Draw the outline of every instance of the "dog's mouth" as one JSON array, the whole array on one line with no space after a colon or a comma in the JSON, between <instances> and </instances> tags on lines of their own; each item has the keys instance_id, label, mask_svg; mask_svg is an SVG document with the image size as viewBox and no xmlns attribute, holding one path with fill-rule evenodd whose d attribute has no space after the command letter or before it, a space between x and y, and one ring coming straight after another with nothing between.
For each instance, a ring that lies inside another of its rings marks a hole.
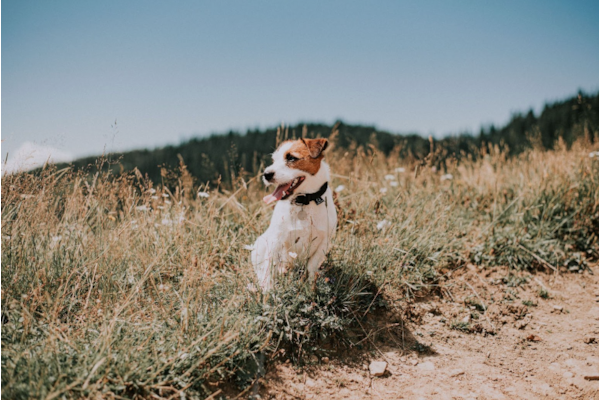
<instances>
[{"instance_id":1,"label":"dog's mouth","mask_svg":"<svg viewBox=\"0 0 600 400\"><path fill-rule=\"evenodd\" d=\"M289 182L278 186L273 193L264 197L263 200L266 204L270 204L276 201L280 200L285 199L292 195L295 191L305 179L305 177L301 176Z\"/></svg>"}]
</instances>

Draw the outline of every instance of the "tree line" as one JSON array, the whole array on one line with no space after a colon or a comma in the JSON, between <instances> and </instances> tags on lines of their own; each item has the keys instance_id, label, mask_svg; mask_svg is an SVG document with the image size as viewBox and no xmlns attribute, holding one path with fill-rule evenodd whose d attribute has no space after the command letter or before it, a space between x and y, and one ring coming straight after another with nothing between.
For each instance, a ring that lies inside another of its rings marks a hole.
<instances>
[{"instance_id":1,"label":"tree line","mask_svg":"<svg viewBox=\"0 0 600 400\"><path fill-rule=\"evenodd\" d=\"M432 146L431 140L417 133L397 134L378 129L374 126L354 125L338 121L333 125L309 123L300 123L294 126L273 128L263 130L251 129L244 133L231 131L224 134L216 134L206 137L194 138L178 145L171 145L160 148L139 150L109 154L104 157L109 161L102 165L117 173L136 169L158 184L165 178L165 171L177 169L183 163L198 183L214 182L229 183L241 174L256 174L262 166L269 165L270 157L278 140L301 137L330 137L333 132L335 146L351 151L360 147L366 148L375 147L387 155L396 150L398 156L422 160L430 153ZM546 104L538 116L531 110L525 113L515 113L506 125L499 127L493 125L482 127L478 133L459 133L434 141L436 149L442 149L442 157L473 157L480 153L479 149L490 144L504 146L510 155L514 155L534 146L552 149L560 139L568 146L582 136L594 142L598 137L598 93L592 95L581 92L565 100ZM70 163L76 169L82 168L92 170L98 166L97 157L86 157Z\"/></svg>"}]
</instances>

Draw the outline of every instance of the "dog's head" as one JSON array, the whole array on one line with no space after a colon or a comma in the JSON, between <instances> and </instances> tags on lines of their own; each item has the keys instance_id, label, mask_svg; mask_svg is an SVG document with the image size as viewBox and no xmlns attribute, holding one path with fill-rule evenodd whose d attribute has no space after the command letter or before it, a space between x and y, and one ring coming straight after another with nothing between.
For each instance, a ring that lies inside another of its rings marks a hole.
<instances>
[{"instance_id":1,"label":"dog's head","mask_svg":"<svg viewBox=\"0 0 600 400\"><path fill-rule=\"evenodd\" d=\"M306 180L317 175L320 169L324 150L328 147L328 143L327 139L299 139L299 140L283 142L272 155L273 160L273 164L265 169L263 176L263 181L267 186L272 184L277 187L274 192L263 199L267 204L290 197Z\"/></svg>"}]
</instances>

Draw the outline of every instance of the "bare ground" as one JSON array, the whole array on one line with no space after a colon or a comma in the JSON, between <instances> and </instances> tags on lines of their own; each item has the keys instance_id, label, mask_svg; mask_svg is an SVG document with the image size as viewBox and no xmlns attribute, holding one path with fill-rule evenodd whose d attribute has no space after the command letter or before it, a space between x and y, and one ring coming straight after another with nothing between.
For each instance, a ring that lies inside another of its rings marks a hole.
<instances>
[{"instance_id":1,"label":"bare ground","mask_svg":"<svg viewBox=\"0 0 600 400\"><path fill-rule=\"evenodd\" d=\"M474 266L448 274L448 279L423 297L397 306L403 316L378 315L375 327L365 328L370 334L363 344L368 345L368 350L351 349L342 355L314 358L308 366L298 367L289 362L273 363L253 389L262 399L372 399L598 399L598 336L599 332L598 285L598 265L582 273L523 273L514 275L504 268L479 270ZM387 361L387 370L383 376L375 377L368 371L371 361Z\"/></svg>"}]
</instances>

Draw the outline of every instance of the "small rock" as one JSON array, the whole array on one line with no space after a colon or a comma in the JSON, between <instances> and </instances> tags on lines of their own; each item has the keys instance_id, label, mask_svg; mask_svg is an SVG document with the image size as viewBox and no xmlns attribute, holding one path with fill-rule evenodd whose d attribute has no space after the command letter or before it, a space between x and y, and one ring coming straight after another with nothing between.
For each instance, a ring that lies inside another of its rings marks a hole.
<instances>
[{"instance_id":1,"label":"small rock","mask_svg":"<svg viewBox=\"0 0 600 400\"><path fill-rule=\"evenodd\" d=\"M418 365L419 369L423 370L424 371L431 371L435 370L435 366L432 362L428 361L427 362L421 363Z\"/></svg>"},{"instance_id":2,"label":"small rock","mask_svg":"<svg viewBox=\"0 0 600 400\"><path fill-rule=\"evenodd\" d=\"M314 387L316 386L316 382L312 379L311 378L307 378L305 384L308 387Z\"/></svg>"},{"instance_id":3,"label":"small rock","mask_svg":"<svg viewBox=\"0 0 600 400\"><path fill-rule=\"evenodd\" d=\"M526 319L519 321L515 324L518 330L519 329L523 329L528 325L529 321Z\"/></svg>"},{"instance_id":4,"label":"small rock","mask_svg":"<svg viewBox=\"0 0 600 400\"><path fill-rule=\"evenodd\" d=\"M471 319L471 317L472 316L468 315L462 319L461 322L465 323L469 323Z\"/></svg>"},{"instance_id":5,"label":"small rock","mask_svg":"<svg viewBox=\"0 0 600 400\"><path fill-rule=\"evenodd\" d=\"M563 308L562 306L554 305L553 307L553 311L562 312Z\"/></svg>"},{"instance_id":6,"label":"small rock","mask_svg":"<svg viewBox=\"0 0 600 400\"><path fill-rule=\"evenodd\" d=\"M374 376L381 376L385 374L387 367L387 362L383 361L373 361L369 366L369 370L371 375Z\"/></svg>"},{"instance_id":7,"label":"small rock","mask_svg":"<svg viewBox=\"0 0 600 400\"><path fill-rule=\"evenodd\" d=\"M584 343L588 344L592 344L597 342L597 338L595 337L589 337L584 339Z\"/></svg>"},{"instance_id":8,"label":"small rock","mask_svg":"<svg viewBox=\"0 0 600 400\"><path fill-rule=\"evenodd\" d=\"M322 357L321 360L323 363L327 363L329 362L329 358L327 357Z\"/></svg>"},{"instance_id":9,"label":"small rock","mask_svg":"<svg viewBox=\"0 0 600 400\"><path fill-rule=\"evenodd\" d=\"M419 360L413 359L415 360L411 360L410 363L411 365L416 366L417 366L419 362L417 361Z\"/></svg>"},{"instance_id":10,"label":"small rock","mask_svg":"<svg viewBox=\"0 0 600 400\"><path fill-rule=\"evenodd\" d=\"M539 336L532 334L528 336L526 338L528 341L537 342L542 340Z\"/></svg>"}]
</instances>

